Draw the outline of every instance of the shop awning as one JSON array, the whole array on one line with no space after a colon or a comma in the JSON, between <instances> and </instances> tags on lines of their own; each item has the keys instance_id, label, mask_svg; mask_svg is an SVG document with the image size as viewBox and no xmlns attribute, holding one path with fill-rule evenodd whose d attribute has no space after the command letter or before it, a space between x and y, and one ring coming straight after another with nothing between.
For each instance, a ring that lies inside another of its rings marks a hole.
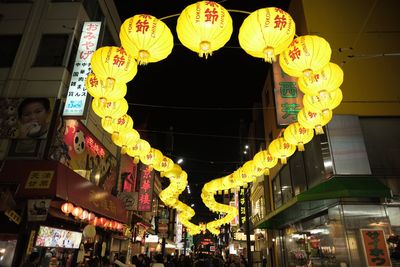
<instances>
[{"instance_id":1,"label":"shop awning","mask_svg":"<svg viewBox=\"0 0 400 267\"><path fill-rule=\"evenodd\" d=\"M297 221L322 211L330 206L335 204L339 199L346 198L376 198L391 197L392 195L391 190L376 178L369 176L336 176L296 196L286 203L270 213L256 225L253 227L262 229L266 228L271 229L276 229L285 224L295 221Z\"/></svg>"},{"instance_id":2,"label":"shop awning","mask_svg":"<svg viewBox=\"0 0 400 267\"><path fill-rule=\"evenodd\" d=\"M16 196L19 198L30 199L39 198L59 198L70 202L83 208L109 218L124 223L128 222L127 212L122 201L101 188L95 185L59 162L48 160L6 160L0 175L0 181L14 180L20 183Z\"/></svg>"}]
</instances>

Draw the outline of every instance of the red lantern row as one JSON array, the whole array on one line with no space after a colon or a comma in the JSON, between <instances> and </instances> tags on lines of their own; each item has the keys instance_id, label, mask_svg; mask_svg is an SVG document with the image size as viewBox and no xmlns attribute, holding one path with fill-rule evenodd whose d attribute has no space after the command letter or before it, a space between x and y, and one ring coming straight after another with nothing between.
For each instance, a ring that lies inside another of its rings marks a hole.
<instances>
[{"instance_id":1,"label":"red lantern row","mask_svg":"<svg viewBox=\"0 0 400 267\"><path fill-rule=\"evenodd\" d=\"M61 210L64 214L68 215L71 214L77 219L79 219L83 221L86 221L95 226L97 226L101 227L105 229L108 229L116 231L122 231L123 229L123 224L122 224L118 222L101 217L96 217L94 213L90 212L87 211L78 206L74 206L72 203L66 202L61 206Z\"/></svg>"}]
</instances>

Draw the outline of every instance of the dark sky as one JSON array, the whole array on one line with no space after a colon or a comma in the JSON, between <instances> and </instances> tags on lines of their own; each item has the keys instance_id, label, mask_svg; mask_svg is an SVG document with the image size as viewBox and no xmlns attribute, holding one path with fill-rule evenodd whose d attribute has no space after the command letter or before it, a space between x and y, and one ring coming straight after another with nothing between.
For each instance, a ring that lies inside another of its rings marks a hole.
<instances>
[{"instance_id":1,"label":"dark sky","mask_svg":"<svg viewBox=\"0 0 400 267\"><path fill-rule=\"evenodd\" d=\"M167 24L174 36L174 47L172 53L162 61L138 67L138 73L128 85L128 93L125 97L130 104L129 112L135 123L134 128L138 130L145 129L141 136L150 142L152 146L159 149L167 156L168 148L165 144L171 125L174 132L173 150L171 157L175 162L179 156L185 160L181 166L188 174L188 179L193 191L200 198L200 191L204 183L215 178L219 178L231 173L241 166L240 159L242 149L239 145L239 129L241 120L249 122L254 102L261 102L261 93L270 65L261 59L252 57L240 48L238 41L238 29L247 15L239 12L230 12L233 22L234 30L229 42L221 49L215 52L208 59L202 58L182 45L176 35L175 26L178 16L162 20ZM198 1L178 0L115 0L122 21L137 14L148 14L161 18L179 13L188 5ZM287 1L230 0L219 3L229 10L239 10L251 12L264 7L279 7L286 9ZM148 134L148 139L143 135Z\"/></svg>"}]
</instances>

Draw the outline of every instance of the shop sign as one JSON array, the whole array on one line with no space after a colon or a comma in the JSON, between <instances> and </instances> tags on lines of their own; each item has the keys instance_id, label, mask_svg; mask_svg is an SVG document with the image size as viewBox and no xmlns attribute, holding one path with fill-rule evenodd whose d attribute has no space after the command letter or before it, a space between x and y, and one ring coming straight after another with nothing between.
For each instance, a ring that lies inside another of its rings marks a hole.
<instances>
[{"instance_id":1,"label":"shop sign","mask_svg":"<svg viewBox=\"0 0 400 267\"><path fill-rule=\"evenodd\" d=\"M239 191L239 225L241 226L245 224L247 219L246 216L246 203L245 199L246 189L242 187L241 187Z\"/></svg>"},{"instance_id":2,"label":"shop sign","mask_svg":"<svg viewBox=\"0 0 400 267\"><path fill-rule=\"evenodd\" d=\"M45 221L47 217L48 212L50 205L51 199L29 199L27 203L27 209L28 221Z\"/></svg>"},{"instance_id":3,"label":"shop sign","mask_svg":"<svg viewBox=\"0 0 400 267\"><path fill-rule=\"evenodd\" d=\"M27 247L26 254L29 255L32 253L34 241L36 235L36 231L35 230L31 230L28 243Z\"/></svg>"},{"instance_id":4,"label":"shop sign","mask_svg":"<svg viewBox=\"0 0 400 267\"><path fill-rule=\"evenodd\" d=\"M125 209L129 211L137 210L138 202L138 192L119 192L117 196L117 198L121 200L124 204L125 205Z\"/></svg>"},{"instance_id":5,"label":"shop sign","mask_svg":"<svg viewBox=\"0 0 400 267\"><path fill-rule=\"evenodd\" d=\"M76 57L67 96L63 114L63 116L78 116L82 117L84 115L87 96L87 92L85 86L85 80L87 75L91 72L90 63L93 54L97 47L97 44L101 27L101 22L85 22L83 27Z\"/></svg>"},{"instance_id":6,"label":"shop sign","mask_svg":"<svg viewBox=\"0 0 400 267\"><path fill-rule=\"evenodd\" d=\"M302 101L303 97L303 93L299 89L297 83L297 78L292 77L286 74L281 68L279 62L279 57L272 65L273 69L274 91L276 111L277 123L279 126L288 125L292 123L297 121L297 115L303 106Z\"/></svg>"},{"instance_id":7,"label":"shop sign","mask_svg":"<svg viewBox=\"0 0 400 267\"><path fill-rule=\"evenodd\" d=\"M154 176L154 170L148 166L143 164L142 164L140 168L139 175L140 183L139 187L138 204L138 211L151 211L152 209L152 204Z\"/></svg>"},{"instance_id":8,"label":"shop sign","mask_svg":"<svg viewBox=\"0 0 400 267\"><path fill-rule=\"evenodd\" d=\"M13 210L6 210L4 214L12 221L18 225L20 224L21 220L21 216Z\"/></svg>"},{"instance_id":9,"label":"shop sign","mask_svg":"<svg viewBox=\"0 0 400 267\"><path fill-rule=\"evenodd\" d=\"M391 267L392 265L390 259L388 248L386 242L384 231L379 229L360 229L361 233L362 241L366 259L367 267L381 266L382 267Z\"/></svg>"},{"instance_id":10,"label":"shop sign","mask_svg":"<svg viewBox=\"0 0 400 267\"><path fill-rule=\"evenodd\" d=\"M54 175L54 171L31 171L29 174L28 178L25 185L25 189L49 189Z\"/></svg>"}]
</instances>

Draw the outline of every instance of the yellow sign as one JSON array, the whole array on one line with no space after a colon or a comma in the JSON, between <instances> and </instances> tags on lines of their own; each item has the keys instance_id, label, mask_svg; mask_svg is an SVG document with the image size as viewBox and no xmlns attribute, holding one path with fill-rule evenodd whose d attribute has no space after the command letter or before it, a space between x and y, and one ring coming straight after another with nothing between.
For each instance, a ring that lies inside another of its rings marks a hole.
<instances>
[{"instance_id":1,"label":"yellow sign","mask_svg":"<svg viewBox=\"0 0 400 267\"><path fill-rule=\"evenodd\" d=\"M27 248L26 253L28 255L30 255L32 253L33 245L34 240L36 232L35 230L32 230L30 234L30 235Z\"/></svg>"},{"instance_id":2,"label":"yellow sign","mask_svg":"<svg viewBox=\"0 0 400 267\"><path fill-rule=\"evenodd\" d=\"M12 221L19 225L21 221L21 216L18 214L13 210L6 210L4 214Z\"/></svg>"},{"instance_id":3,"label":"yellow sign","mask_svg":"<svg viewBox=\"0 0 400 267\"><path fill-rule=\"evenodd\" d=\"M54 175L54 171L31 171L25 185L25 189L47 189L50 187L52 179Z\"/></svg>"}]
</instances>

